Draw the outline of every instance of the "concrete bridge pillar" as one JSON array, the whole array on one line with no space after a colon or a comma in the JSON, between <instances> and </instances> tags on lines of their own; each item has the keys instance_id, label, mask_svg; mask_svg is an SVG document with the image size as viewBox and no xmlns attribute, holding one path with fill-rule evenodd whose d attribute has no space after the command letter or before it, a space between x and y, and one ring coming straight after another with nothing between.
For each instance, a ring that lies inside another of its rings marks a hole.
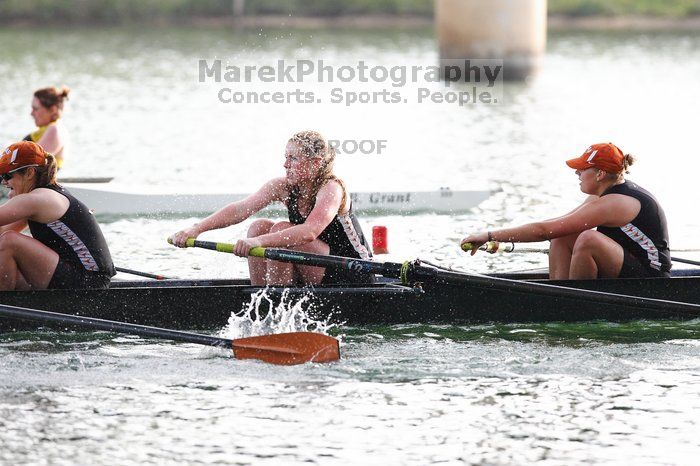
<instances>
[{"instance_id":1,"label":"concrete bridge pillar","mask_svg":"<svg viewBox=\"0 0 700 466\"><path fill-rule=\"evenodd\" d=\"M436 28L441 60L462 62L466 59L504 59L504 79L517 80L524 79L538 69L545 51L546 41L547 0L435 0Z\"/></svg>"}]
</instances>

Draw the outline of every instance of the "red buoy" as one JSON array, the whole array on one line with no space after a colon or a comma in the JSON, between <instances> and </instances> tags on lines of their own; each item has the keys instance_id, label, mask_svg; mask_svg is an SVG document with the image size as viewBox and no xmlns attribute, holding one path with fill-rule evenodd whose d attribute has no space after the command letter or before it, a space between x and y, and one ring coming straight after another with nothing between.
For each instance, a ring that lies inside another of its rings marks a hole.
<instances>
[{"instance_id":1,"label":"red buoy","mask_svg":"<svg viewBox=\"0 0 700 466\"><path fill-rule=\"evenodd\" d=\"M387 254L388 252L387 227L383 226L373 226L372 231L372 247L374 254Z\"/></svg>"}]
</instances>

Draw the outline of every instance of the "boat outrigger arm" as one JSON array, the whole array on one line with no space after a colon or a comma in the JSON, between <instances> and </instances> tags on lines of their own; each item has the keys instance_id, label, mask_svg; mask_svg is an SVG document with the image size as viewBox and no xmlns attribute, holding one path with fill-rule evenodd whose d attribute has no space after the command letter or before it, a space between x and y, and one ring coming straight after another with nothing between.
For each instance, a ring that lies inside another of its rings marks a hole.
<instances>
[{"instance_id":1,"label":"boat outrigger arm","mask_svg":"<svg viewBox=\"0 0 700 466\"><path fill-rule=\"evenodd\" d=\"M407 261L403 263L384 262L299 252L275 248L256 247L249 251L250 256L311 266L332 267L359 272L375 274L390 278L400 279L402 284L409 286L421 282L435 282L449 284L467 284L497 290L522 292L564 298L570 298L603 304L611 304L667 312L671 310L690 316L700 317L700 305L696 304L581 289L534 282L530 282L454 271L447 271L421 265L419 261ZM188 238L185 246L208 249L228 253L234 253L234 244L204 241Z\"/></svg>"}]
</instances>

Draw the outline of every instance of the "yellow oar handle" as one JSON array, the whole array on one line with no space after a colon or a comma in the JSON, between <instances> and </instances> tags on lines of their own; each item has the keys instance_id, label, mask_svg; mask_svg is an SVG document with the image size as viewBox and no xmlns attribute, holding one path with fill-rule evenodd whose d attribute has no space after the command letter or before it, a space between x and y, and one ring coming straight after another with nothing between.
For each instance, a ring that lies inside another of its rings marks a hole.
<instances>
[{"instance_id":1,"label":"yellow oar handle","mask_svg":"<svg viewBox=\"0 0 700 466\"><path fill-rule=\"evenodd\" d=\"M471 251L474 247L474 245L472 243L468 242L461 244L461 249L466 252L467 252Z\"/></svg>"},{"instance_id":2,"label":"yellow oar handle","mask_svg":"<svg viewBox=\"0 0 700 466\"><path fill-rule=\"evenodd\" d=\"M227 253L234 253L235 248L235 244L216 242L212 242L197 240L194 238L188 238L185 243L185 247L197 247L214 250ZM249 256L264 258L265 256L265 248L261 247L254 247L249 252ZM167 238L168 243L173 244L172 238Z\"/></svg>"}]
</instances>

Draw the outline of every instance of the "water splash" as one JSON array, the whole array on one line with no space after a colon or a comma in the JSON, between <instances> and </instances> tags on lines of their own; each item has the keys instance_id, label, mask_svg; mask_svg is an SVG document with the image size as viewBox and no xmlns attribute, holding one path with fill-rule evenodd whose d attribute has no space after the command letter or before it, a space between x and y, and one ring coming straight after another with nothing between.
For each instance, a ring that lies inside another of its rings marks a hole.
<instances>
[{"instance_id":1,"label":"water splash","mask_svg":"<svg viewBox=\"0 0 700 466\"><path fill-rule=\"evenodd\" d=\"M341 324L333 321L333 312L320 318L321 314L311 300L312 296L308 293L297 299L290 297L290 290L284 289L279 299L274 298L268 295L268 287L251 295L250 302L239 312L232 312L227 324L220 332L221 337L235 339L261 335L303 331L308 331L326 334Z\"/></svg>"}]
</instances>

